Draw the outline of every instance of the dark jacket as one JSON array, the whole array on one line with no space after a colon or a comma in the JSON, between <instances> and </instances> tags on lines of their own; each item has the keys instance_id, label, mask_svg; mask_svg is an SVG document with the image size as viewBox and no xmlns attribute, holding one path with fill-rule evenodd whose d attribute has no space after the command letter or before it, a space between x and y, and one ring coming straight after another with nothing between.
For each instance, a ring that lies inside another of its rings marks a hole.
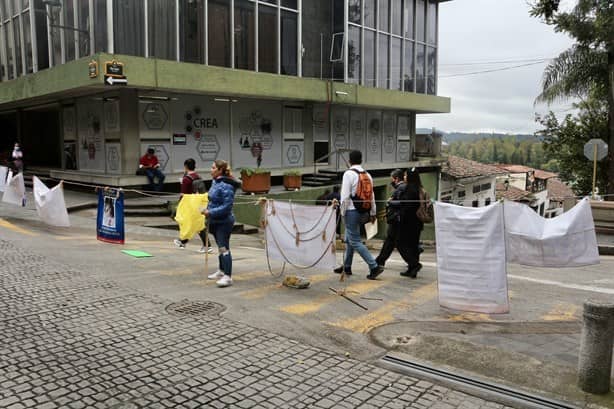
<instances>
[{"instance_id":1,"label":"dark jacket","mask_svg":"<svg viewBox=\"0 0 614 409\"><path fill-rule=\"evenodd\" d=\"M422 229L423 224L417 217L416 212L420 205L419 186L411 184L413 185L406 185L405 189L401 196L403 203L401 215L401 224L406 227L415 227Z\"/></svg>"},{"instance_id":2,"label":"dark jacket","mask_svg":"<svg viewBox=\"0 0 614 409\"><path fill-rule=\"evenodd\" d=\"M400 223L403 209L404 205L401 201L404 194L405 194L406 186L404 182L400 182L400 183L396 185L395 189L392 194L390 199L387 203L386 214L387 223L390 224Z\"/></svg>"},{"instance_id":3,"label":"dark jacket","mask_svg":"<svg viewBox=\"0 0 614 409\"><path fill-rule=\"evenodd\" d=\"M228 222L234 222L234 216L232 212L234 201L235 190L240 186L241 183L230 177L220 176L212 181L212 185L209 191L208 198L208 208L209 212L208 219L210 224L214 224Z\"/></svg>"}]
</instances>

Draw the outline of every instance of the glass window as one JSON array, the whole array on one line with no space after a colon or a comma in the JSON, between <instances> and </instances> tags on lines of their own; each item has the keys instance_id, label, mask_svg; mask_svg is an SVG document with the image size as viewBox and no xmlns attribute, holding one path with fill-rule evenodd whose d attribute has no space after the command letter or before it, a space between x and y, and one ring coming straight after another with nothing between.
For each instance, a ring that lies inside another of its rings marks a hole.
<instances>
[{"instance_id":1,"label":"glass window","mask_svg":"<svg viewBox=\"0 0 614 409\"><path fill-rule=\"evenodd\" d=\"M262 6L259 9L259 22L258 33L259 31L258 61L259 65L257 70L264 72L277 73L277 11L275 8Z\"/></svg>"},{"instance_id":2,"label":"glass window","mask_svg":"<svg viewBox=\"0 0 614 409\"><path fill-rule=\"evenodd\" d=\"M349 27L348 46L348 79L350 83L360 83L360 67L361 57L360 34L360 28L352 26Z\"/></svg>"},{"instance_id":3,"label":"glass window","mask_svg":"<svg viewBox=\"0 0 614 409\"><path fill-rule=\"evenodd\" d=\"M389 65L388 61L389 47L389 36L387 35L379 34L379 38L378 61L377 65L378 69L378 73L377 88L388 88L388 82L389 76L388 69Z\"/></svg>"},{"instance_id":4,"label":"glass window","mask_svg":"<svg viewBox=\"0 0 614 409\"><path fill-rule=\"evenodd\" d=\"M235 20L234 24L235 58L235 68L253 70L255 69L255 8L253 2L246 0L235 0L235 12L234 16Z\"/></svg>"},{"instance_id":5,"label":"glass window","mask_svg":"<svg viewBox=\"0 0 614 409\"><path fill-rule=\"evenodd\" d=\"M208 6L208 61L209 65L221 66L230 68L230 2L223 0L210 0Z\"/></svg>"},{"instance_id":6,"label":"glass window","mask_svg":"<svg viewBox=\"0 0 614 409\"><path fill-rule=\"evenodd\" d=\"M402 0L391 0L391 32L396 35L402 35L402 19L403 15L402 10Z\"/></svg>"},{"instance_id":7,"label":"glass window","mask_svg":"<svg viewBox=\"0 0 614 409\"><path fill-rule=\"evenodd\" d=\"M181 61L197 63L204 63L204 31L202 21L204 21L204 10L203 3L190 0L182 0L180 4L180 47L181 51L180 56Z\"/></svg>"},{"instance_id":8,"label":"glass window","mask_svg":"<svg viewBox=\"0 0 614 409\"><path fill-rule=\"evenodd\" d=\"M492 185L490 184L492 183L485 183L480 186L480 191L483 191L490 190Z\"/></svg>"},{"instance_id":9,"label":"glass window","mask_svg":"<svg viewBox=\"0 0 614 409\"><path fill-rule=\"evenodd\" d=\"M416 93L425 93L425 45L417 45L416 48Z\"/></svg>"},{"instance_id":10,"label":"glass window","mask_svg":"<svg viewBox=\"0 0 614 409\"><path fill-rule=\"evenodd\" d=\"M370 30L364 30L364 76L363 85L371 87L375 87L375 32Z\"/></svg>"},{"instance_id":11,"label":"glass window","mask_svg":"<svg viewBox=\"0 0 614 409\"><path fill-rule=\"evenodd\" d=\"M297 10L297 0L282 0L281 6L284 7L290 8L296 10Z\"/></svg>"},{"instance_id":12,"label":"glass window","mask_svg":"<svg viewBox=\"0 0 614 409\"><path fill-rule=\"evenodd\" d=\"M473 185L472 189L473 193L479 193L480 191L480 186L478 183L477 185Z\"/></svg>"},{"instance_id":13,"label":"glass window","mask_svg":"<svg viewBox=\"0 0 614 409\"><path fill-rule=\"evenodd\" d=\"M404 0L404 11L403 15L404 33L405 38L409 38L414 39L414 0Z\"/></svg>"},{"instance_id":14,"label":"glass window","mask_svg":"<svg viewBox=\"0 0 614 409\"><path fill-rule=\"evenodd\" d=\"M379 0L379 13L378 11L379 19L379 30L383 31L388 32L390 31L389 24L389 11L390 3L389 5L390 0Z\"/></svg>"},{"instance_id":15,"label":"glass window","mask_svg":"<svg viewBox=\"0 0 614 409\"><path fill-rule=\"evenodd\" d=\"M436 92L436 65L437 49L433 47L427 47L427 93L434 95Z\"/></svg>"},{"instance_id":16,"label":"glass window","mask_svg":"<svg viewBox=\"0 0 614 409\"><path fill-rule=\"evenodd\" d=\"M290 75L297 75L297 20L298 22L297 13L289 11L282 10L281 13L281 74Z\"/></svg>"},{"instance_id":17,"label":"glass window","mask_svg":"<svg viewBox=\"0 0 614 409\"><path fill-rule=\"evenodd\" d=\"M429 0L428 4L427 17L427 42L434 45L436 44L437 30L437 2L433 0Z\"/></svg>"},{"instance_id":18,"label":"glass window","mask_svg":"<svg viewBox=\"0 0 614 409\"><path fill-rule=\"evenodd\" d=\"M462 191L458 191L457 194L458 198L464 198L465 196L465 192L464 190Z\"/></svg>"},{"instance_id":19,"label":"glass window","mask_svg":"<svg viewBox=\"0 0 614 409\"><path fill-rule=\"evenodd\" d=\"M79 56L82 57L86 55L90 55L90 37L89 33L90 29L90 14L89 1L78 1L79 7L79 30L84 30L79 32L78 31L79 39ZM37 43L37 46L40 47L40 44Z\"/></svg>"},{"instance_id":20,"label":"glass window","mask_svg":"<svg viewBox=\"0 0 614 409\"><path fill-rule=\"evenodd\" d=\"M417 41L425 42L425 0L416 0L416 6L415 13L416 17L415 21L416 27L416 37Z\"/></svg>"},{"instance_id":21,"label":"glass window","mask_svg":"<svg viewBox=\"0 0 614 409\"><path fill-rule=\"evenodd\" d=\"M94 0L94 42L95 52L102 52L107 51L107 13L106 0Z\"/></svg>"},{"instance_id":22,"label":"glass window","mask_svg":"<svg viewBox=\"0 0 614 409\"><path fill-rule=\"evenodd\" d=\"M13 16L18 14L21 10L21 0L13 0L13 6L12 8Z\"/></svg>"},{"instance_id":23,"label":"glass window","mask_svg":"<svg viewBox=\"0 0 614 409\"><path fill-rule=\"evenodd\" d=\"M404 80L403 78L404 86L404 90L408 92L414 92L414 45L413 41L404 40L404 44L405 48L404 57Z\"/></svg>"},{"instance_id":24,"label":"glass window","mask_svg":"<svg viewBox=\"0 0 614 409\"><path fill-rule=\"evenodd\" d=\"M14 29L13 33L15 41L15 49L17 76L21 76L23 67L22 60L22 52L20 38L20 25L19 18L13 18L13 29Z\"/></svg>"},{"instance_id":25,"label":"glass window","mask_svg":"<svg viewBox=\"0 0 614 409\"><path fill-rule=\"evenodd\" d=\"M31 28L29 11L22 13L23 28L24 46L25 47L24 52L25 53L26 73L33 73L32 43L31 38Z\"/></svg>"},{"instance_id":26,"label":"glass window","mask_svg":"<svg viewBox=\"0 0 614 409\"><path fill-rule=\"evenodd\" d=\"M114 0L114 30L115 52L119 54L124 54L140 56L145 56L144 25L144 9L142 0L122 1L124 0ZM80 14L80 22L85 17ZM84 42L81 42L82 47ZM82 4L87 2L81 2Z\"/></svg>"},{"instance_id":27,"label":"glass window","mask_svg":"<svg viewBox=\"0 0 614 409\"><path fill-rule=\"evenodd\" d=\"M68 30L64 30L65 48L65 53L66 61L71 61L76 58L75 53L75 31L66 29ZM64 25L74 27L74 7L73 0L67 0L64 4L63 10L64 16Z\"/></svg>"},{"instance_id":28,"label":"glass window","mask_svg":"<svg viewBox=\"0 0 614 409\"><path fill-rule=\"evenodd\" d=\"M6 0L0 0L0 20L2 20L2 23L8 16L8 14Z\"/></svg>"},{"instance_id":29,"label":"glass window","mask_svg":"<svg viewBox=\"0 0 614 409\"><path fill-rule=\"evenodd\" d=\"M361 0L349 0L348 11L348 19L350 23L361 24Z\"/></svg>"},{"instance_id":30,"label":"glass window","mask_svg":"<svg viewBox=\"0 0 614 409\"><path fill-rule=\"evenodd\" d=\"M48 43L47 20L47 13L41 13L37 12L34 14L35 20L36 34L38 62L38 70L49 68L49 47ZM71 24L74 25L74 22ZM73 48L74 50L74 43Z\"/></svg>"},{"instance_id":31,"label":"glass window","mask_svg":"<svg viewBox=\"0 0 614 409\"><path fill-rule=\"evenodd\" d=\"M490 205L491 201L491 198L486 198L485 201L485 206L486 206Z\"/></svg>"},{"instance_id":32,"label":"glass window","mask_svg":"<svg viewBox=\"0 0 614 409\"><path fill-rule=\"evenodd\" d=\"M13 46L14 46L13 35L12 24L13 23L9 22L4 24L5 32L6 49L7 57L7 75L9 80L15 78L14 71Z\"/></svg>"},{"instance_id":33,"label":"glass window","mask_svg":"<svg viewBox=\"0 0 614 409\"><path fill-rule=\"evenodd\" d=\"M277 5L277 0L258 0L262 3L265 2L263 3L268 3L272 4Z\"/></svg>"},{"instance_id":34,"label":"glass window","mask_svg":"<svg viewBox=\"0 0 614 409\"><path fill-rule=\"evenodd\" d=\"M375 28L375 24L376 20L375 21L376 9L376 0L364 0L364 25L368 27Z\"/></svg>"},{"instance_id":35,"label":"glass window","mask_svg":"<svg viewBox=\"0 0 614 409\"><path fill-rule=\"evenodd\" d=\"M402 55L401 51L402 45L402 39L392 37L391 40L390 70L390 88L396 90L402 90L401 75Z\"/></svg>"},{"instance_id":36,"label":"glass window","mask_svg":"<svg viewBox=\"0 0 614 409\"><path fill-rule=\"evenodd\" d=\"M479 207L479 202L478 200L474 200L472 203L472 207L477 207L475 208Z\"/></svg>"},{"instance_id":37,"label":"glass window","mask_svg":"<svg viewBox=\"0 0 614 409\"><path fill-rule=\"evenodd\" d=\"M148 49L149 56L163 59L176 60L176 18L176 5L174 0L148 0Z\"/></svg>"}]
</instances>

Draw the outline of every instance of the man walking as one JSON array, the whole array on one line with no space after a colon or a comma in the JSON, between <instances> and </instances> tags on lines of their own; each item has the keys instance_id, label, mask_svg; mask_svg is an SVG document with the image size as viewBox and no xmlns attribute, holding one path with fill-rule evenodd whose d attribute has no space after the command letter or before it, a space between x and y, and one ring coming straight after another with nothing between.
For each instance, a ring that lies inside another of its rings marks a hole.
<instances>
[{"instance_id":1,"label":"man walking","mask_svg":"<svg viewBox=\"0 0 614 409\"><path fill-rule=\"evenodd\" d=\"M370 270L367 278L373 280L385 269L378 264L361 240L360 231L361 224L376 221L376 208L372 178L362 167L362 152L354 150L349 153L350 168L344 173L340 197L341 214L344 215L346 248L343 265L333 271L338 274L344 273L349 276L353 273L351 269L354 251L358 253L367 264Z\"/></svg>"},{"instance_id":2,"label":"man walking","mask_svg":"<svg viewBox=\"0 0 614 409\"><path fill-rule=\"evenodd\" d=\"M401 228L401 224L404 208L407 205L401 201L405 195L406 187L404 180L404 172L400 169L396 169L391 174L391 184L394 190L387 204L386 218L388 226L386 238L382 246L380 253L376 258L377 264L383 267L394 249L397 248L401 256L408 265L409 270L409 264L412 259L407 250L407 246L399 244L404 242L404 235Z\"/></svg>"}]
</instances>

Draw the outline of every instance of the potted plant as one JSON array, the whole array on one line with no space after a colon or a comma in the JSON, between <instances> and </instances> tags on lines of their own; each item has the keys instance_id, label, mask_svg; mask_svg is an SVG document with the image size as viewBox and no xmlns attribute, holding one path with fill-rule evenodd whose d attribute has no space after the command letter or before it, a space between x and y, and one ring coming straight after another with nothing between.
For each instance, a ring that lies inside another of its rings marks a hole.
<instances>
[{"instance_id":1,"label":"potted plant","mask_svg":"<svg viewBox=\"0 0 614 409\"><path fill-rule=\"evenodd\" d=\"M286 190L299 190L302 185L302 178L300 170L296 169L289 169L284 172L283 177L283 185Z\"/></svg>"},{"instance_id":2,"label":"potted plant","mask_svg":"<svg viewBox=\"0 0 614 409\"><path fill-rule=\"evenodd\" d=\"M271 174L270 170L261 168L242 168L241 171L242 190L246 193L268 193L271 186Z\"/></svg>"}]
</instances>

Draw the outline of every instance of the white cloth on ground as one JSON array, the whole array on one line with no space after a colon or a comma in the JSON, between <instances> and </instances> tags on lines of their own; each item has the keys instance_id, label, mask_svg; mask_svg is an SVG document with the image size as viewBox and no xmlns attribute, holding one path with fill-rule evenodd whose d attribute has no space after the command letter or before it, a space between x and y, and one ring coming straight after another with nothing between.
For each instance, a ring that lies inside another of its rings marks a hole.
<instances>
[{"instance_id":1,"label":"white cloth on ground","mask_svg":"<svg viewBox=\"0 0 614 409\"><path fill-rule=\"evenodd\" d=\"M316 206L300 205L289 202L270 201L265 204L266 210L266 250L270 258L289 263L295 266L331 270L335 267L336 262L335 251L335 243L336 213L333 206ZM297 235L297 231L302 233Z\"/></svg>"},{"instance_id":2,"label":"white cloth on ground","mask_svg":"<svg viewBox=\"0 0 614 409\"><path fill-rule=\"evenodd\" d=\"M504 213L508 262L524 265L543 267L572 267L599 264L599 256L594 223L588 198L584 198L568 211L552 219L546 219L537 214L527 205L509 201L504 201Z\"/></svg>"},{"instance_id":3,"label":"white cloth on ground","mask_svg":"<svg viewBox=\"0 0 614 409\"><path fill-rule=\"evenodd\" d=\"M509 313L504 234L503 206L500 202L481 208L465 207L435 202L435 222L439 302L442 307L458 310L485 313Z\"/></svg>"},{"instance_id":4,"label":"white cloth on ground","mask_svg":"<svg viewBox=\"0 0 614 409\"><path fill-rule=\"evenodd\" d=\"M48 225L60 227L70 227L70 222L65 202L62 183L59 184L50 189L37 177L33 175L33 191L35 204L37 212L42 221Z\"/></svg>"},{"instance_id":5,"label":"white cloth on ground","mask_svg":"<svg viewBox=\"0 0 614 409\"><path fill-rule=\"evenodd\" d=\"M8 172L7 182L2 200L3 202L17 205L22 206L24 202L23 201L25 197L25 186L22 172L17 174L18 175L13 176L12 170Z\"/></svg>"}]
</instances>

